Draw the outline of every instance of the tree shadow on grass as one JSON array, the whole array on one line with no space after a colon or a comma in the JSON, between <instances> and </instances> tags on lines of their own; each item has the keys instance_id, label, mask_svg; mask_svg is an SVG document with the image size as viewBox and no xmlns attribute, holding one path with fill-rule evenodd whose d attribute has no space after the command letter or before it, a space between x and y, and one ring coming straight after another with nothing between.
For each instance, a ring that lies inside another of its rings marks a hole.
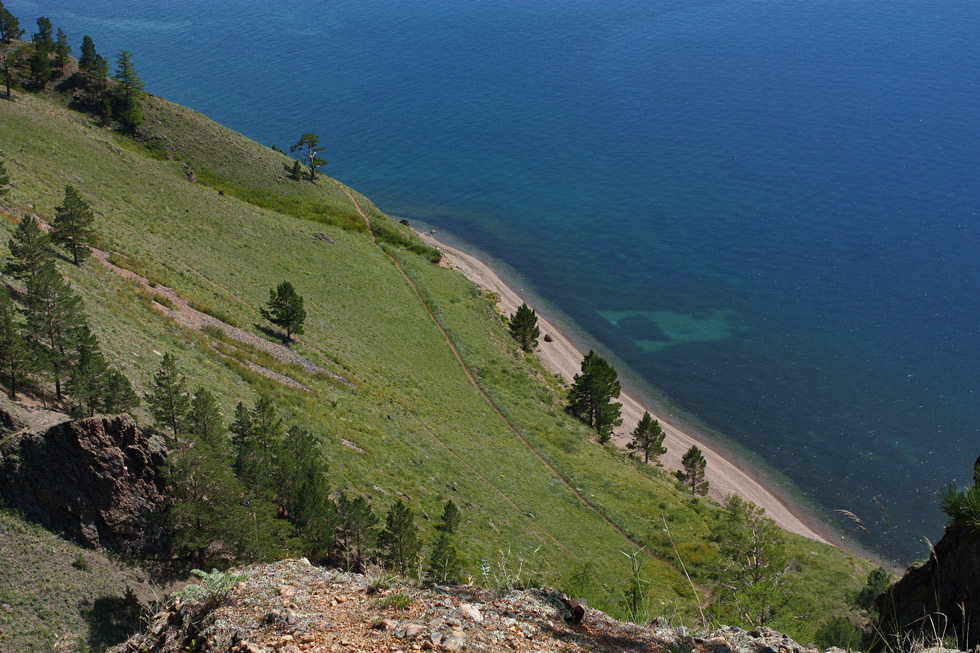
<instances>
[{"instance_id":1,"label":"tree shadow on grass","mask_svg":"<svg viewBox=\"0 0 980 653\"><path fill-rule=\"evenodd\" d=\"M268 337L275 340L279 344L289 347L290 343L284 340L284 332L269 327L263 324L253 323L253 326L259 331Z\"/></svg>"},{"instance_id":2,"label":"tree shadow on grass","mask_svg":"<svg viewBox=\"0 0 980 653\"><path fill-rule=\"evenodd\" d=\"M125 596L104 596L83 607L83 615L89 627L87 642L91 650L101 651L124 641L140 629L143 610L139 600L131 588L127 588Z\"/></svg>"}]
</instances>

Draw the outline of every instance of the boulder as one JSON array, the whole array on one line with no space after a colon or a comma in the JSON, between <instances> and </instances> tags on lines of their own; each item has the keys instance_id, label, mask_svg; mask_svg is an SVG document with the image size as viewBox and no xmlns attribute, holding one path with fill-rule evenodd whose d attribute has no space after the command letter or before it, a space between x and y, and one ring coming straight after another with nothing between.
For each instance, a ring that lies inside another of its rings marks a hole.
<instances>
[{"instance_id":1,"label":"boulder","mask_svg":"<svg viewBox=\"0 0 980 653\"><path fill-rule=\"evenodd\" d=\"M92 548L102 548L130 554L145 553L163 549L168 545L166 531L149 523L150 515L166 508L168 504L163 494L164 482L157 469L165 461L166 449L161 438L144 434L128 415L61 422L38 433L21 432L0 443L0 496L12 507L24 513L27 518Z\"/></svg>"}]
</instances>

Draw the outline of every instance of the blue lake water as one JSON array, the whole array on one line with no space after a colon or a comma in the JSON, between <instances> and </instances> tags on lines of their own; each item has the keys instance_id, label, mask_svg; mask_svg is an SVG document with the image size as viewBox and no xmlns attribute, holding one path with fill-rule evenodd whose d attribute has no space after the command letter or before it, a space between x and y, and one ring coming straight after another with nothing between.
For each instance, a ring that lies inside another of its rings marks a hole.
<instances>
[{"instance_id":1,"label":"blue lake water","mask_svg":"<svg viewBox=\"0 0 980 653\"><path fill-rule=\"evenodd\" d=\"M759 456L825 510L847 536L901 563L921 554L943 531L934 491L946 482L967 483L980 447L980 74L980 3L970 0L829 1L471 0L339 0L329 3L161 0L153 2L5 0L27 29L42 12L67 31L76 51L87 33L104 56L126 47L149 91L190 106L261 142L287 148L304 132L317 131L326 147L327 172L363 192L389 213L422 220L472 243L528 279L532 290L577 324L612 357L628 365L640 390L650 385L682 412ZM864 519L870 535L829 510L848 509Z\"/></svg>"}]
</instances>

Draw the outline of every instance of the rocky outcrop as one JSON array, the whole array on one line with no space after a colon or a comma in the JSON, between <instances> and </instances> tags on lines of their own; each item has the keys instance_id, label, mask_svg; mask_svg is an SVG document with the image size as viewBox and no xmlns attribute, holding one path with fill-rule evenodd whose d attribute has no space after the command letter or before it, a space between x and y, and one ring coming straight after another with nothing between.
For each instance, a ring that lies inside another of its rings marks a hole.
<instances>
[{"instance_id":1,"label":"rocky outcrop","mask_svg":"<svg viewBox=\"0 0 980 653\"><path fill-rule=\"evenodd\" d=\"M934 645L938 639L955 636L960 650L974 650L980 643L980 532L967 527L950 527L935 547L933 555L923 564L910 568L903 578L876 599L876 605L881 615L878 631L889 635L881 648L909 650Z\"/></svg>"},{"instance_id":2,"label":"rocky outcrop","mask_svg":"<svg viewBox=\"0 0 980 653\"><path fill-rule=\"evenodd\" d=\"M165 531L148 523L150 515L166 507L162 480L157 470L166 456L163 440L155 436L150 437L139 430L128 415L112 417L98 417L60 423L38 433L24 432L14 434L0 443L0 496L11 506L23 512L29 519L92 548L103 548L124 553L146 553L165 546Z\"/></svg>"},{"instance_id":3,"label":"rocky outcrop","mask_svg":"<svg viewBox=\"0 0 980 653\"><path fill-rule=\"evenodd\" d=\"M303 558L249 567L211 576L196 593L182 593L195 599L177 598L153 618L146 631L111 650L117 653L133 651L176 653L192 645L199 651L227 651L236 653L328 651L361 652L418 650L492 652L503 651L624 652L727 653L816 653L765 627L748 632L726 626L709 633L693 633L684 628L661 625L641 626L617 621L602 612L569 601L555 590L539 589L493 592L469 585L438 585L422 588L313 566Z\"/></svg>"}]
</instances>

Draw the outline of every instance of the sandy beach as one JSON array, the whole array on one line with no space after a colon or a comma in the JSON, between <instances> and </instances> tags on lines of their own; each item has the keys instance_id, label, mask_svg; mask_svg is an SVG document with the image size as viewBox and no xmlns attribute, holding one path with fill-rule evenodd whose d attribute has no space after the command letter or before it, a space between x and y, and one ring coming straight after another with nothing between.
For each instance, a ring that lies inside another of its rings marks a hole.
<instances>
[{"instance_id":1,"label":"sandy beach","mask_svg":"<svg viewBox=\"0 0 980 653\"><path fill-rule=\"evenodd\" d=\"M818 529L771 490L741 469L737 464L691 434L679 428L650 411L652 416L659 420L666 434L665 445L667 453L660 459L667 469L679 469L682 454L695 443L703 452L707 462L706 476L710 484L709 497L722 502L727 495L735 494L763 508L768 516L784 529L823 543L833 544ZM443 252L445 265L460 272L478 285L496 294L500 310L508 315L514 313L524 299L505 283L493 269L481 260L457 248L447 245L429 234L421 234L425 240ZM537 352L545 367L554 373L561 374L569 383L580 370L584 354L558 329L539 314L538 322L542 335ZM647 408L633 397L624 392L619 399L622 403L623 424L614 434L612 441L620 447L625 447L630 433ZM552 342L543 342L543 334L550 334Z\"/></svg>"}]
</instances>

